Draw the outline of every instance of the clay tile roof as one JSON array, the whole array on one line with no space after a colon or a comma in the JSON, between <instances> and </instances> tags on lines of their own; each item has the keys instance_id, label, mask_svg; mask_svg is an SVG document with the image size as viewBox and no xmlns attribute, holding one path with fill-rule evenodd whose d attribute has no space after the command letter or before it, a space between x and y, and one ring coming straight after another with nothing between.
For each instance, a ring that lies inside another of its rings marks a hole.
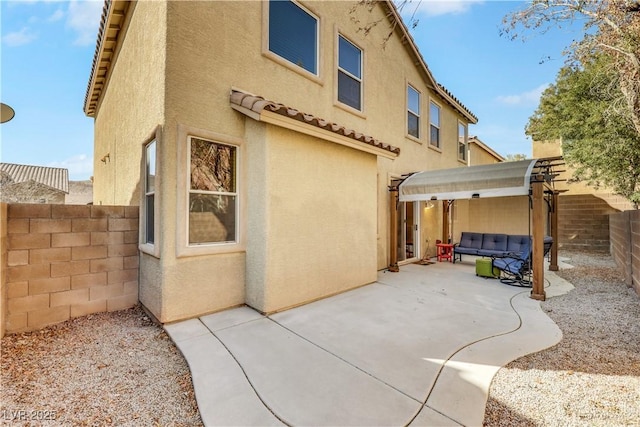
<instances>
[{"instance_id":1,"label":"clay tile roof","mask_svg":"<svg viewBox=\"0 0 640 427\"><path fill-rule=\"evenodd\" d=\"M236 90L232 90L230 97L231 103L245 108L259 114L264 110L270 111L290 118L355 140L367 145L373 146L396 154L400 154L400 148L385 143L371 136L365 135L343 126L323 119L276 102L267 100L262 97L246 93Z\"/></svg>"},{"instance_id":2,"label":"clay tile roof","mask_svg":"<svg viewBox=\"0 0 640 427\"><path fill-rule=\"evenodd\" d=\"M0 170L9 176L13 183L19 183L33 181L47 186L53 189L61 191L65 193L69 193L69 187L68 170L63 168L58 168L39 166L4 163L0 163Z\"/></svg>"}]
</instances>

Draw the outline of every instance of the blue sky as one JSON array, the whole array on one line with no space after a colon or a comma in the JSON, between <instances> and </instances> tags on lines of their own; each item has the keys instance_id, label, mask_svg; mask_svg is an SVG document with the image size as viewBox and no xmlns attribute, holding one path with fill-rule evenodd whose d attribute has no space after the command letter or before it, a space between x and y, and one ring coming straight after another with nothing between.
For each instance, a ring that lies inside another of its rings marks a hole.
<instances>
[{"instance_id":1,"label":"blue sky","mask_svg":"<svg viewBox=\"0 0 640 427\"><path fill-rule=\"evenodd\" d=\"M94 52L99 21L103 3L99 1L76 0L68 1L45 1L25 0L12 2L0 0L1 29L0 66L0 101L15 108L15 119L0 126L0 160L4 162L41 165L68 168L72 180L88 179L92 175L93 137L93 120L84 115L83 104ZM450 91L480 119L478 124L468 130L503 155L523 153L530 156L531 144L524 134L524 125L537 106L540 92L555 79L555 75L564 62L561 52L575 38L582 38L578 31L558 30L523 41L511 41L498 35L501 19L507 13L523 6L522 2L486 0L460 1L454 0L438 1L425 0L408 5L405 13L417 4L419 23L412 34L435 79ZM540 65L541 59L552 58Z\"/></svg>"}]
</instances>

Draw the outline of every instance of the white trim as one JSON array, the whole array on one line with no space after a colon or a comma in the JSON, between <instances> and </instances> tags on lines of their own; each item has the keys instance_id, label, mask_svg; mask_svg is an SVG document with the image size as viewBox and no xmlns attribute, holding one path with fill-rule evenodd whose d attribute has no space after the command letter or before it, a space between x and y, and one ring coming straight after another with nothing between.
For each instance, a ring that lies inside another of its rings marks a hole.
<instances>
[{"instance_id":1,"label":"white trim","mask_svg":"<svg viewBox=\"0 0 640 427\"><path fill-rule=\"evenodd\" d=\"M431 98L429 100L429 113L428 111L429 119L429 123L428 136L429 146L435 149L439 150L443 150L442 135L442 106ZM431 104L435 105L438 109L438 126L433 125L438 129L438 145L433 145L431 138L432 115L431 112Z\"/></svg>"},{"instance_id":2,"label":"white trim","mask_svg":"<svg viewBox=\"0 0 640 427\"><path fill-rule=\"evenodd\" d=\"M161 254L160 249L161 229L160 218L160 202L162 190L161 185L162 178L161 165L162 152L163 148L162 137L162 128L159 124L154 131L146 138L142 144L143 153L141 161L141 181L140 202L139 225L139 242L138 246L140 251L159 259ZM156 146L156 158L155 160L156 174L154 181L154 242L150 243L146 242L146 221L147 217L146 212L146 148L151 142L155 142Z\"/></svg>"},{"instance_id":3,"label":"white trim","mask_svg":"<svg viewBox=\"0 0 640 427\"><path fill-rule=\"evenodd\" d=\"M176 245L176 257L181 257L240 252L245 251L246 239L246 205L244 141L240 138L179 124L177 135L177 162ZM238 203L236 211L236 241L206 244L190 245L188 237L188 209L190 173L189 168L189 146L188 139L193 137L226 145L237 146L236 159L236 192Z\"/></svg>"},{"instance_id":4,"label":"white trim","mask_svg":"<svg viewBox=\"0 0 640 427\"><path fill-rule=\"evenodd\" d=\"M364 111L364 86L363 82L364 68L364 50L350 39L339 32L338 31L336 42L336 85L336 99L338 103L346 106L356 111L360 112ZM360 77L355 76L347 70L340 67L340 38L342 38L348 43L355 47L359 51L360 55L359 59L360 65ZM340 72L344 73L345 75L354 79L359 83L359 98L360 108L354 107L339 100L340 95L339 92L339 78Z\"/></svg>"},{"instance_id":5,"label":"white trim","mask_svg":"<svg viewBox=\"0 0 640 427\"><path fill-rule=\"evenodd\" d=\"M418 90L415 86L408 82L406 84L405 99L406 97L406 113L407 113L405 117L406 121L406 135L412 139L420 141L423 135L422 128L422 115L421 111L422 101L422 92ZM410 113L414 115L418 118L418 135L416 136L409 134L409 127L408 114ZM411 89L417 93L418 97L418 111L417 113L412 110L409 105L409 89Z\"/></svg>"}]
</instances>

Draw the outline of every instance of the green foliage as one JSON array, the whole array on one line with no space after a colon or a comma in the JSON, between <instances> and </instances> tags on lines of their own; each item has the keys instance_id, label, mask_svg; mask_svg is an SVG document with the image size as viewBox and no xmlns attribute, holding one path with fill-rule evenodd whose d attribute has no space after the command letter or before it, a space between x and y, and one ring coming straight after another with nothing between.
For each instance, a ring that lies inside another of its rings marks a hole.
<instances>
[{"instance_id":1,"label":"green foliage","mask_svg":"<svg viewBox=\"0 0 640 427\"><path fill-rule=\"evenodd\" d=\"M505 161L509 162L514 161L518 161L525 160L529 157L525 154L517 153L519 154L509 154L505 156Z\"/></svg>"},{"instance_id":2,"label":"green foliage","mask_svg":"<svg viewBox=\"0 0 640 427\"><path fill-rule=\"evenodd\" d=\"M604 55L598 55L582 66L566 66L560 70L556 82L542 94L540 104L526 127L526 133L536 141L549 140L561 138L564 156L568 164L576 168L574 178L586 181L595 186L606 185L630 200L636 207L640 201L640 137L628 115L621 114L618 102L621 90L618 76L611 64L610 58Z\"/></svg>"}]
</instances>

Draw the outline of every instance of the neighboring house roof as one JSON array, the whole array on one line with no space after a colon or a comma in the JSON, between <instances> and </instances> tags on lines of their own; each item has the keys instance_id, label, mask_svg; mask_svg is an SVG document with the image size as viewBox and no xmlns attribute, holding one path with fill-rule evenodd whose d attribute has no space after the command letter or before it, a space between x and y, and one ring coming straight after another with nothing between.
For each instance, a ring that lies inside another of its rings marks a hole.
<instances>
[{"instance_id":1,"label":"neighboring house roof","mask_svg":"<svg viewBox=\"0 0 640 427\"><path fill-rule=\"evenodd\" d=\"M262 97L250 94L237 90L232 90L230 96L230 103L236 110L249 115L253 118L259 120L263 111L270 111L294 120L355 140L359 142L398 155L400 152L400 148L385 143L370 136L362 134L356 131L312 115L273 101L266 100Z\"/></svg>"},{"instance_id":2,"label":"neighboring house roof","mask_svg":"<svg viewBox=\"0 0 640 427\"><path fill-rule=\"evenodd\" d=\"M470 136L468 140L469 145L470 144L475 144L481 148L483 150L494 157L501 162L505 161L505 158L490 147L484 143L476 136Z\"/></svg>"},{"instance_id":3,"label":"neighboring house roof","mask_svg":"<svg viewBox=\"0 0 640 427\"><path fill-rule=\"evenodd\" d=\"M14 184L31 181L35 182L65 193L69 193L69 185L68 170L63 168L58 168L39 166L14 164L8 163L0 163L0 171L9 176Z\"/></svg>"},{"instance_id":4,"label":"neighboring house roof","mask_svg":"<svg viewBox=\"0 0 640 427\"><path fill-rule=\"evenodd\" d=\"M94 116L103 88L105 87L109 72L115 58L115 52L120 33L123 28L126 15L130 7L131 1L115 0L105 0L97 40L90 77L85 98L84 109L86 115ZM405 44L417 59L417 64L423 71L432 88L439 96L473 124L478 123L478 118L444 87L436 81L419 51L415 42L408 29L402 20L392 0L386 0L382 3L386 5L389 11L389 19L395 21L405 40Z\"/></svg>"}]
</instances>

